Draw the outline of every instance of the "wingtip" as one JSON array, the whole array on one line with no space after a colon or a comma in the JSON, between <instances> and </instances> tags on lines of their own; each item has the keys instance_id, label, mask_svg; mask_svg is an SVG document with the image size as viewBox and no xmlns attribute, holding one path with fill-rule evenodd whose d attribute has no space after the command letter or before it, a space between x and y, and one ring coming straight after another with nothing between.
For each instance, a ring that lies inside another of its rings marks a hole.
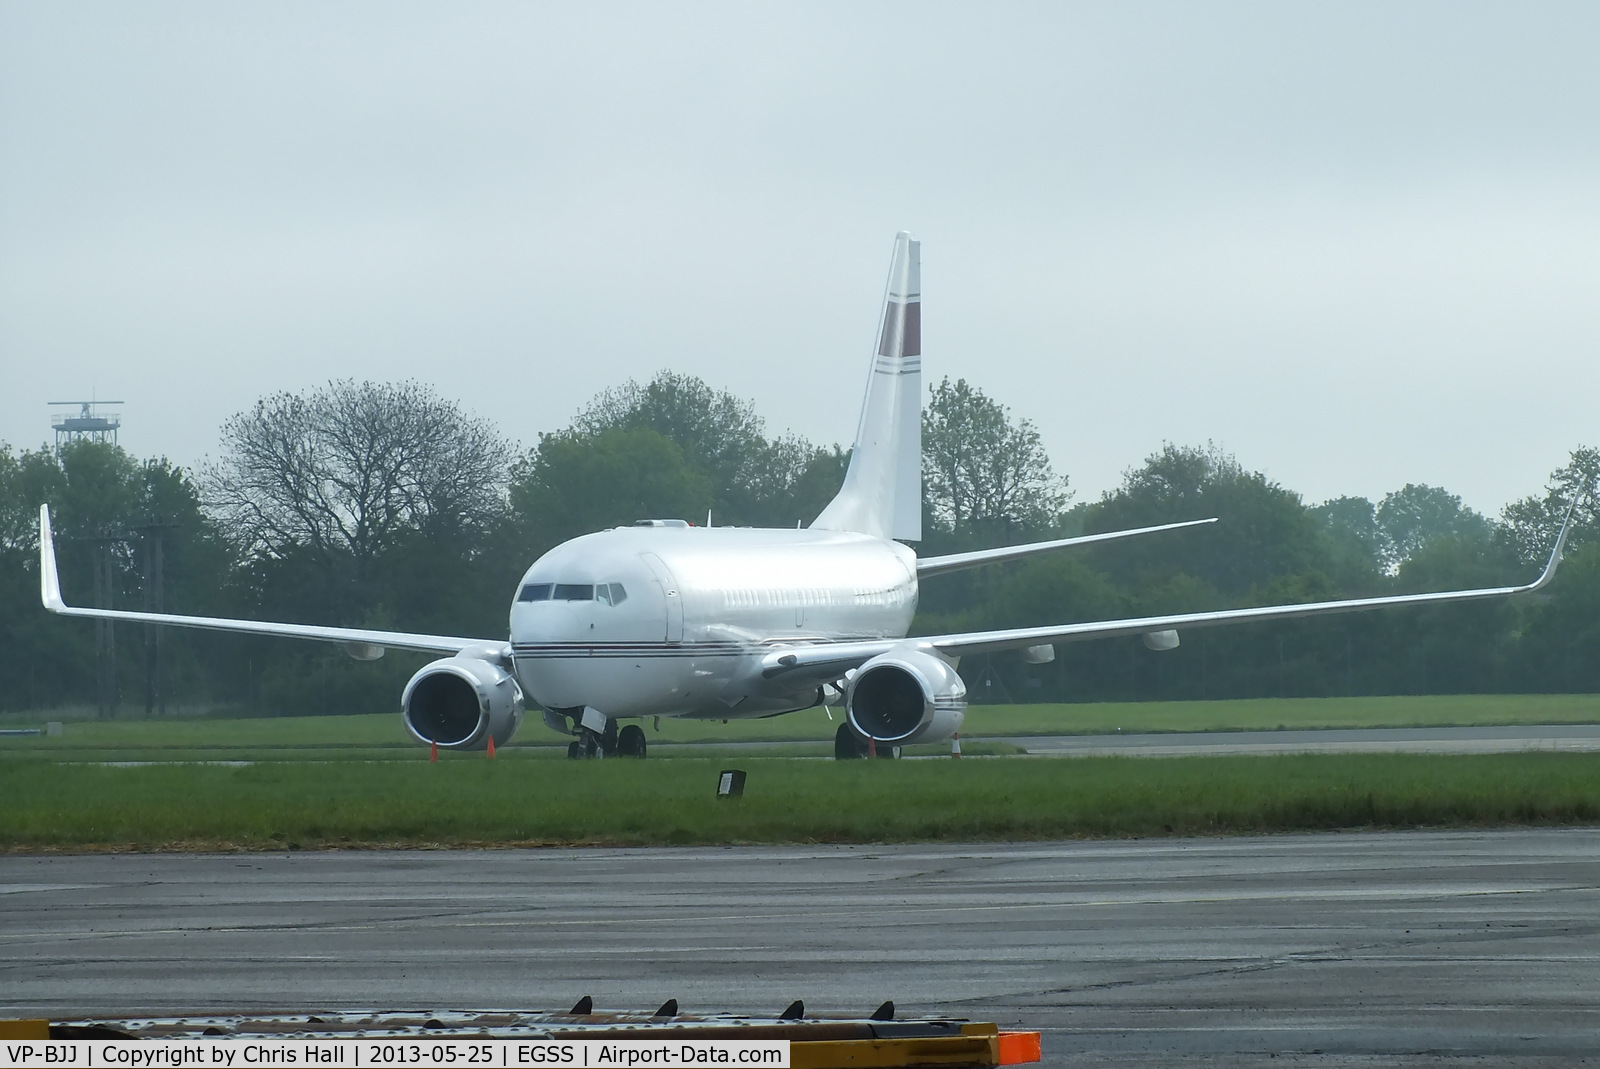
<instances>
[{"instance_id":1,"label":"wingtip","mask_svg":"<svg viewBox=\"0 0 1600 1069\"><path fill-rule=\"evenodd\" d=\"M51 612L62 612L66 607L61 595L49 508L47 503L41 505L39 516L40 530L39 534L41 567L40 571L41 591L41 600L44 607Z\"/></svg>"},{"instance_id":2,"label":"wingtip","mask_svg":"<svg viewBox=\"0 0 1600 1069\"><path fill-rule=\"evenodd\" d=\"M1553 578L1563 557L1565 543L1568 537L1573 518L1580 498L1575 496L1568 509L1560 529L1547 565L1540 577L1531 585L1530 589L1538 589L1544 586Z\"/></svg>"}]
</instances>

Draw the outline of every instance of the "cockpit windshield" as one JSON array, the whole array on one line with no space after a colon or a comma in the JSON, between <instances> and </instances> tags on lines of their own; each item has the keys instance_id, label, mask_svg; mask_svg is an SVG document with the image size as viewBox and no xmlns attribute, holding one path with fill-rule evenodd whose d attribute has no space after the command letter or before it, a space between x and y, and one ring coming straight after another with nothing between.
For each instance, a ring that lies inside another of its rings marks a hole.
<instances>
[{"instance_id":1,"label":"cockpit windshield","mask_svg":"<svg viewBox=\"0 0 1600 1069\"><path fill-rule=\"evenodd\" d=\"M621 583L573 584L529 583L522 587L517 598L517 602L560 601L582 601L595 600L608 605L619 605L627 599L627 593Z\"/></svg>"}]
</instances>

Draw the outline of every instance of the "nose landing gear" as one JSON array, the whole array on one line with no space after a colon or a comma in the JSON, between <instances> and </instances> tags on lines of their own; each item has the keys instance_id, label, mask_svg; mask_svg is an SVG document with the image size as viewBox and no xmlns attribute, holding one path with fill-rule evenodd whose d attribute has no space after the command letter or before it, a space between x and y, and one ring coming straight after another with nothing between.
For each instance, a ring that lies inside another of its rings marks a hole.
<instances>
[{"instance_id":1,"label":"nose landing gear","mask_svg":"<svg viewBox=\"0 0 1600 1069\"><path fill-rule=\"evenodd\" d=\"M646 736L639 725L629 725L619 730L616 720L607 718L602 729L596 730L592 723L594 717L587 717L588 723L580 723L577 729L577 738L569 744L567 754L570 759L596 759L615 756L641 758L646 756Z\"/></svg>"},{"instance_id":2,"label":"nose landing gear","mask_svg":"<svg viewBox=\"0 0 1600 1069\"><path fill-rule=\"evenodd\" d=\"M586 707L573 715L576 739L568 746L568 759L596 759L616 754L617 748L618 728L615 720L590 707Z\"/></svg>"}]
</instances>

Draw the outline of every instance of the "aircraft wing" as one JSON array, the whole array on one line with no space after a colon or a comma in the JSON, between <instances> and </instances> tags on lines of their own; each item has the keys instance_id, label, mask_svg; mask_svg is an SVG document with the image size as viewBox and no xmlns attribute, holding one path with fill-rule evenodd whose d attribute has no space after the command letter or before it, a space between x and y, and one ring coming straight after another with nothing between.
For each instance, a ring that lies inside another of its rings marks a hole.
<instances>
[{"instance_id":1,"label":"aircraft wing","mask_svg":"<svg viewBox=\"0 0 1600 1069\"><path fill-rule=\"evenodd\" d=\"M1008 561L1040 553L1084 545L1217 522L1216 517L1203 519L1012 546L923 558L917 561L918 580L932 576L992 563Z\"/></svg>"},{"instance_id":2,"label":"aircraft wing","mask_svg":"<svg viewBox=\"0 0 1600 1069\"><path fill-rule=\"evenodd\" d=\"M1525 585L1259 607L1002 630L800 646L774 650L763 658L763 676L770 679L781 677L832 680L896 645L908 644L951 657L1016 649L1039 645L1247 623L1496 598L1540 590L1552 580L1561 559L1573 512L1570 507L1549 560L1540 577Z\"/></svg>"},{"instance_id":3,"label":"aircraft wing","mask_svg":"<svg viewBox=\"0 0 1600 1069\"><path fill-rule=\"evenodd\" d=\"M48 505L40 507L41 598L45 609L61 615L310 639L344 644L348 652L360 659L370 659L381 654L383 648L454 654L471 647L504 646L504 641L404 633L376 630L190 616L122 610L70 607L62 599Z\"/></svg>"}]
</instances>

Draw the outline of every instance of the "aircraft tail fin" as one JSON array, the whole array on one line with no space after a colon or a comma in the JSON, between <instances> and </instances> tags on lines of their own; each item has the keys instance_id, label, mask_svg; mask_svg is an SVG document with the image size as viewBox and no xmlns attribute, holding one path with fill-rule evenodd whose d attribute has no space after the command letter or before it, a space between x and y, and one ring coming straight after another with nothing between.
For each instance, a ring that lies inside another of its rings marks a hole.
<instances>
[{"instance_id":1,"label":"aircraft tail fin","mask_svg":"<svg viewBox=\"0 0 1600 1069\"><path fill-rule=\"evenodd\" d=\"M896 236L885 300L865 398L846 476L840 492L810 526L820 529L849 531L916 542L921 536L920 242L904 231Z\"/></svg>"}]
</instances>

